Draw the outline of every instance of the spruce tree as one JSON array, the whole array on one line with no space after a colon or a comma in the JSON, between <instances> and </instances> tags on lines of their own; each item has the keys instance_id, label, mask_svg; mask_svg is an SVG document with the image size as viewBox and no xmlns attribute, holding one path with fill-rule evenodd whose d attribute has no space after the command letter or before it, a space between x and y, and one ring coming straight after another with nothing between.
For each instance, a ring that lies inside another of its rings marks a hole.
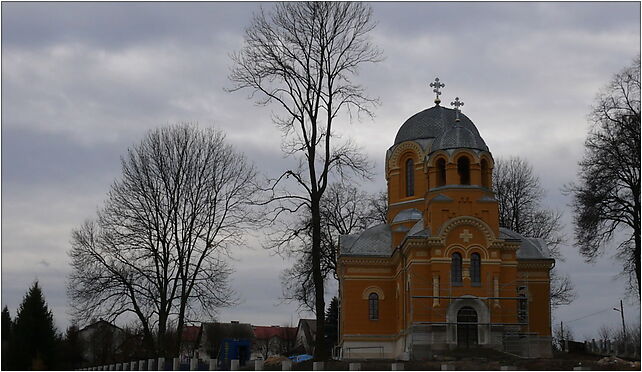
<instances>
[{"instance_id":1,"label":"spruce tree","mask_svg":"<svg viewBox=\"0 0 642 372\"><path fill-rule=\"evenodd\" d=\"M53 316L46 303L40 287L39 287L37 280L28 291L19 307L13 329L11 352L15 360L14 367L21 370L40 369L54 369L57 344L57 339L56 330L54 324Z\"/></svg>"},{"instance_id":2,"label":"spruce tree","mask_svg":"<svg viewBox=\"0 0 642 372\"><path fill-rule=\"evenodd\" d=\"M338 297L333 297L327 309L326 314L325 335L326 345L330 348L334 347L338 342L338 329L339 307Z\"/></svg>"},{"instance_id":3,"label":"spruce tree","mask_svg":"<svg viewBox=\"0 0 642 372\"><path fill-rule=\"evenodd\" d=\"M1 333L2 345L1 366L2 370L6 370L11 368L11 363L12 359L10 354L9 349L11 343L12 327L12 322L8 308L5 306L2 311L2 322L1 326L2 328Z\"/></svg>"}]
</instances>

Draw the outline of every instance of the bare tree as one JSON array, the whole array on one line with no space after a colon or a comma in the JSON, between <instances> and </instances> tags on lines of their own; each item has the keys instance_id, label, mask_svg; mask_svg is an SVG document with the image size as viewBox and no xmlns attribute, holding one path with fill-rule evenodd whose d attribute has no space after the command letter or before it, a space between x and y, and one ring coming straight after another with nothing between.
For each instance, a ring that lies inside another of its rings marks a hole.
<instances>
[{"instance_id":1,"label":"bare tree","mask_svg":"<svg viewBox=\"0 0 642 372\"><path fill-rule=\"evenodd\" d=\"M72 233L70 256L72 269L68 282L68 295L71 300L74 318L81 324L91 318L102 318L112 321L124 314L134 314L141 324L147 349L161 353L168 347L179 349L180 337L168 340L169 323L176 324L176 335L180 335L188 316L201 313L214 314L217 308L233 303L234 296L226 281L231 271L225 260L230 248L242 242L242 235L251 217L248 203L255 171L245 158L226 143L222 131L201 130L187 124L153 130L122 159L122 175L113 184L95 220L86 222Z\"/></svg>"},{"instance_id":2,"label":"bare tree","mask_svg":"<svg viewBox=\"0 0 642 372\"><path fill-rule=\"evenodd\" d=\"M248 89L259 104L276 103L282 110L282 114L273 119L284 135L283 147L286 154L299 157L299 166L286 171L272 183L270 202L280 202L274 211L274 218L279 218L282 213L309 211L312 242L310 256L317 323L315 358L324 359L327 354L323 340L324 318L324 280L322 270L322 233L320 203L332 174L342 178L352 174L367 176L370 170L369 162L350 141L341 142L335 134L335 120L345 112L372 115L371 108L377 101L366 96L364 88L353 81L353 77L364 63L380 61L380 52L369 42L368 34L374 27L371 9L363 3L315 2L288 2L276 4L272 12L267 13L262 10L253 19L245 34L245 43L241 51L233 55L234 66L229 77L234 84L230 91ZM287 179L293 180L297 188L277 191Z\"/></svg>"},{"instance_id":3,"label":"bare tree","mask_svg":"<svg viewBox=\"0 0 642 372\"><path fill-rule=\"evenodd\" d=\"M544 191L538 178L534 173L532 166L525 160L518 157L511 157L507 159L496 159L493 171L493 187L499 207L499 218L500 226L510 229L525 236L543 239L547 244L553 257L559 260L563 260L559 247L564 238L561 232L561 212L546 209L541 206L541 200L544 195ZM571 303L575 297L574 287L569 277L560 273L554 268L551 272L551 286L550 291L551 303L554 307Z\"/></svg>"},{"instance_id":4,"label":"bare tree","mask_svg":"<svg viewBox=\"0 0 642 372\"><path fill-rule=\"evenodd\" d=\"M592 127L585 141L585 154L579 165L578 182L566 188L573 194L574 219L576 244L587 261L594 261L621 230L626 236L616 248L619 257L624 262L623 273L628 276L630 290L640 296L640 238L641 234L640 173L640 60L638 56L630 66L619 72L598 96L590 116Z\"/></svg>"},{"instance_id":5,"label":"bare tree","mask_svg":"<svg viewBox=\"0 0 642 372\"><path fill-rule=\"evenodd\" d=\"M360 232L373 225L386 222L387 204L385 193L370 194L359 190L355 187L342 183L332 183L328 188L320 203L321 215L321 270L324 280L332 278L338 281L337 270L337 259L339 252L339 240L341 235L346 235ZM300 308L312 312L316 312L311 263L311 229L309 217L296 228L298 244L292 244L288 253L297 259L292 267L282 271L281 279L285 301L295 301L299 303ZM293 234L287 234L284 238L290 242Z\"/></svg>"}]
</instances>

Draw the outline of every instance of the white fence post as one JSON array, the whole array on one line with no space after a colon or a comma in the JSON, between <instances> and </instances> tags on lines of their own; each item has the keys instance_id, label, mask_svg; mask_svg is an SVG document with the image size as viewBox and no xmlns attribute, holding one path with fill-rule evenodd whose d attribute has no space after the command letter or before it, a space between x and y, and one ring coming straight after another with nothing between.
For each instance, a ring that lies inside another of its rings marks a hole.
<instances>
[{"instance_id":1,"label":"white fence post","mask_svg":"<svg viewBox=\"0 0 642 372\"><path fill-rule=\"evenodd\" d=\"M237 359L233 359L232 361L231 359L230 369L233 371L238 371L240 366L239 360Z\"/></svg>"},{"instance_id":2,"label":"white fence post","mask_svg":"<svg viewBox=\"0 0 642 372\"><path fill-rule=\"evenodd\" d=\"M292 361L290 360L285 360L281 362L282 370L283 371L291 371L292 367Z\"/></svg>"},{"instance_id":3,"label":"white fence post","mask_svg":"<svg viewBox=\"0 0 642 372\"><path fill-rule=\"evenodd\" d=\"M264 361L262 360L255 360L254 367L255 367L254 370L257 371L262 371L264 368Z\"/></svg>"},{"instance_id":4,"label":"white fence post","mask_svg":"<svg viewBox=\"0 0 642 372\"><path fill-rule=\"evenodd\" d=\"M209 362L209 370L212 371L216 370L217 366L218 359L210 359Z\"/></svg>"},{"instance_id":5,"label":"white fence post","mask_svg":"<svg viewBox=\"0 0 642 372\"><path fill-rule=\"evenodd\" d=\"M193 371L198 370L198 359L196 358L190 358L190 370Z\"/></svg>"},{"instance_id":6,"label":"white fence post","mask_svg":"<svg viewBox=\"0 0 642 372\"><path fill-rule=\"evenodd\" d=\"M138 364L139 368L139 371L143 371L146 370L145 367L145 360L140 360Z\"/></svg>"}]
</instances>

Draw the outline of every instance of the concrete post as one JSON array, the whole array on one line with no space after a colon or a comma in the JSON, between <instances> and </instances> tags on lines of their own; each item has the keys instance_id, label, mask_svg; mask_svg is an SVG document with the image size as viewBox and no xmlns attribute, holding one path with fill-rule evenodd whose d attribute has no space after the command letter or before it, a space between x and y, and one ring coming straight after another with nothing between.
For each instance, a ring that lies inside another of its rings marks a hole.
<instances>
[{"instance_id":1,"label":"concrete post","mask_svg":"<svg viewBox=\"0 0 642 372\"><path fill-rule=\"evenodd\" d=\"M282 370L283 371L291 371L292 369L292 361L290 360L285 360L281 362Z\"/></svg>"},{"instance_id":2,"label":"concrete post","mask_svg":"<svg viewBox=\"0 0 642 372\"><path fill-rule=\"evenodd\" d=\"M165 369L165 358L163 357L159 357L157 361L157 370L162 371L166 370Z\"/></svg>"},{"instance_id":3,"label":"concrete post","mask_svg":"<svg viewBox=\"0 0 642 372\"><path fill-rule=\"evenodd\" d=\"M216 359L210 359L209 362L209 370L212 371L216 370L217 368L217 364L218 360Z\"/></svg>"},{"instance_id":4,"label":"concrete post","mask_svg":"<svg viewBox=\"0 0 642 372\"><path fill-rule=\"evenodd\" d=\"M238 371L240 366L239 360L238 359L234 359L230 361L230 370L234 371Z\"/></svg>"},{"instance_id":5,"label":"concrete post","mask_svg":"<svg viewBox=\"0 0 642 372\"><path fill-rule=\"evenodd\" d=\"M444 371L454 371L455 369L455 365L451 364L441 364L441 370Z\"/></svg>"},{"instance_id":6,"label":"concrete post","mask_svg":"<svg viewBox=\"0 0 642 372\"><path fill-rule=\"evenodd\" d=\"M128 362L124 363L123 364L123 371L127 371L131 370L130 365L130 363Z\"/></svg>"},{"instance_id":7,"label":"concrete post","mask_svg":"<svg viewBox=\"0 0 642 372\"><path fill-rule=\"evenodd\" d=\"M313 371L323 371L324 369L324 362L318 361L320 362L313 362Z\"/></svg>"},{"instance_id":8,"label":"concrete post","mask_svg":"<svg viewBox=\"0 0 642 372\"><path fill-rule=\"evenodd\" d=\"M403 371L404 369L404 364L402 363L392 363L391 370L394 371Z\"/></svg>"},{"instance_id":9,"label":"concrete post","mask_svg":"<svg viewBox=\"0 0 642 372\"><path fill-rule=\"evenodd\" d=\"M138 370L140 371L144 371L146 370L145 366L146 368L146 361L144 360L140 360L138 364L139 368Z\"/></svg>"},{"instance_id":10,"label":"concrete post","mask_svg":"<svg viewBox=\"0 0 642 372\"><path fill-rule=\"evenodd\" d=\"M114 370L118 371L122 371L123 370L122 367L122 363L116 363L116 369Z\"/></svg>"},{"instance_id":11,"label":"concrete post","mask_svg":"<svg viewBox=\"0 0 642 372\"><path fill-rule=\"evenodd\" d=\"M109 371L113 371L115 369L115 365L114 364L110 364L109 367Z\"/></svg>"},{"instance_id":12,"label":"concrete post","mask_svg":"<svg viewBox=\"0 0 642 372\"><path fill-rule=\"evenodd\" d=\"M131 363L131 367L130 367L132 371L137 371L138 369L138 362L136 361L132 361Z\"/></svg>"},{"instance_id":13,"label":"concrete post","mask_svg":"<svg viewBox=\"0 0 642 372\"><path fill-rule=\"evenodd\" d=\"M190 370L193 371L198 370L198 359L196 358L190 358Z\"/></svg>"},{"instance_id":14,"label":"concrete post","mask_svg":"<svg viewBox=\"0 0 642 372\"><path fill-rule=\"evenodd\" d=\"M174 357L172 363L172 370L174 371L178 371L180 368L180 358L176 357Z\"/></svg>"},{"instance_id":15,"label":"concrete post","mask_svg":"<svg viewBox=\"0 0 642 372\"><path fill-rule=\"evenodd\" d=\"M148 359L147 364L147 369L148 371L152 371L156 370L155 365L155 359Z\"/></svg>"},{"instance_id":16,"label":"concrete post","mask_svg":"<svg viewBox=\"0 0 642 372\"><path fill-rule=\"evenodd\" d=\"M501 366L500 369L502 371L515 371L518 369L514 366Z\"/></svg>"},{"instance_id":17,"label":"concrete post","mask_svg":"<svg viewBox=\"0 0 642 372\"><path fill-rule=\"evenodd\" d=\"M361 364L359 363L350 363L349 366L349 370L352 371L361 371Z\"/></svg>"},{"instance_id":18,"label":"concrete post","mask_svg":"<svg viewBox=\"0 0 642 372\"><path fill-rule=\"evenodd\" d=\"M264 368L264 361L262 360L255 360L255 366L254 370L257 371L262 371Z\"/></svg>"}]
</instances>

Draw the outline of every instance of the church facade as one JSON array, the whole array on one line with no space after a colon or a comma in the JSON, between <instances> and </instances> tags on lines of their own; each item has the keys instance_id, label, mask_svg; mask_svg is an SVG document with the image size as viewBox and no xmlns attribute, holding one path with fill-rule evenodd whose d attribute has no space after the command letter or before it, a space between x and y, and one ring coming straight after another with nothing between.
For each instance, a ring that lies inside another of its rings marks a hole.
<instances>
[{"instance_id":1,"label":"church facade","mask_svg":"<svg viewBox=\"0 0 642 372\"><path fill-rule=\"evenodd\" d=\"M491 188L493 165L493 156L472 121L459 111L460 102L458 98L452 103L456 109L441 107L439 97L441 84L435 79L436 105L411 116L399 129L393 145L386 153L385 171L388 193L387 223L372 227L359 234L341 236L338 264L340 307L339 342L341 357L345 359L382 358L406 360L428 358L435 352L457 348L489 347L524 356L551 356L550 269L555 265L543 240L525 237L499 226L498 205Z\"/></svg>"}]
</instances>

